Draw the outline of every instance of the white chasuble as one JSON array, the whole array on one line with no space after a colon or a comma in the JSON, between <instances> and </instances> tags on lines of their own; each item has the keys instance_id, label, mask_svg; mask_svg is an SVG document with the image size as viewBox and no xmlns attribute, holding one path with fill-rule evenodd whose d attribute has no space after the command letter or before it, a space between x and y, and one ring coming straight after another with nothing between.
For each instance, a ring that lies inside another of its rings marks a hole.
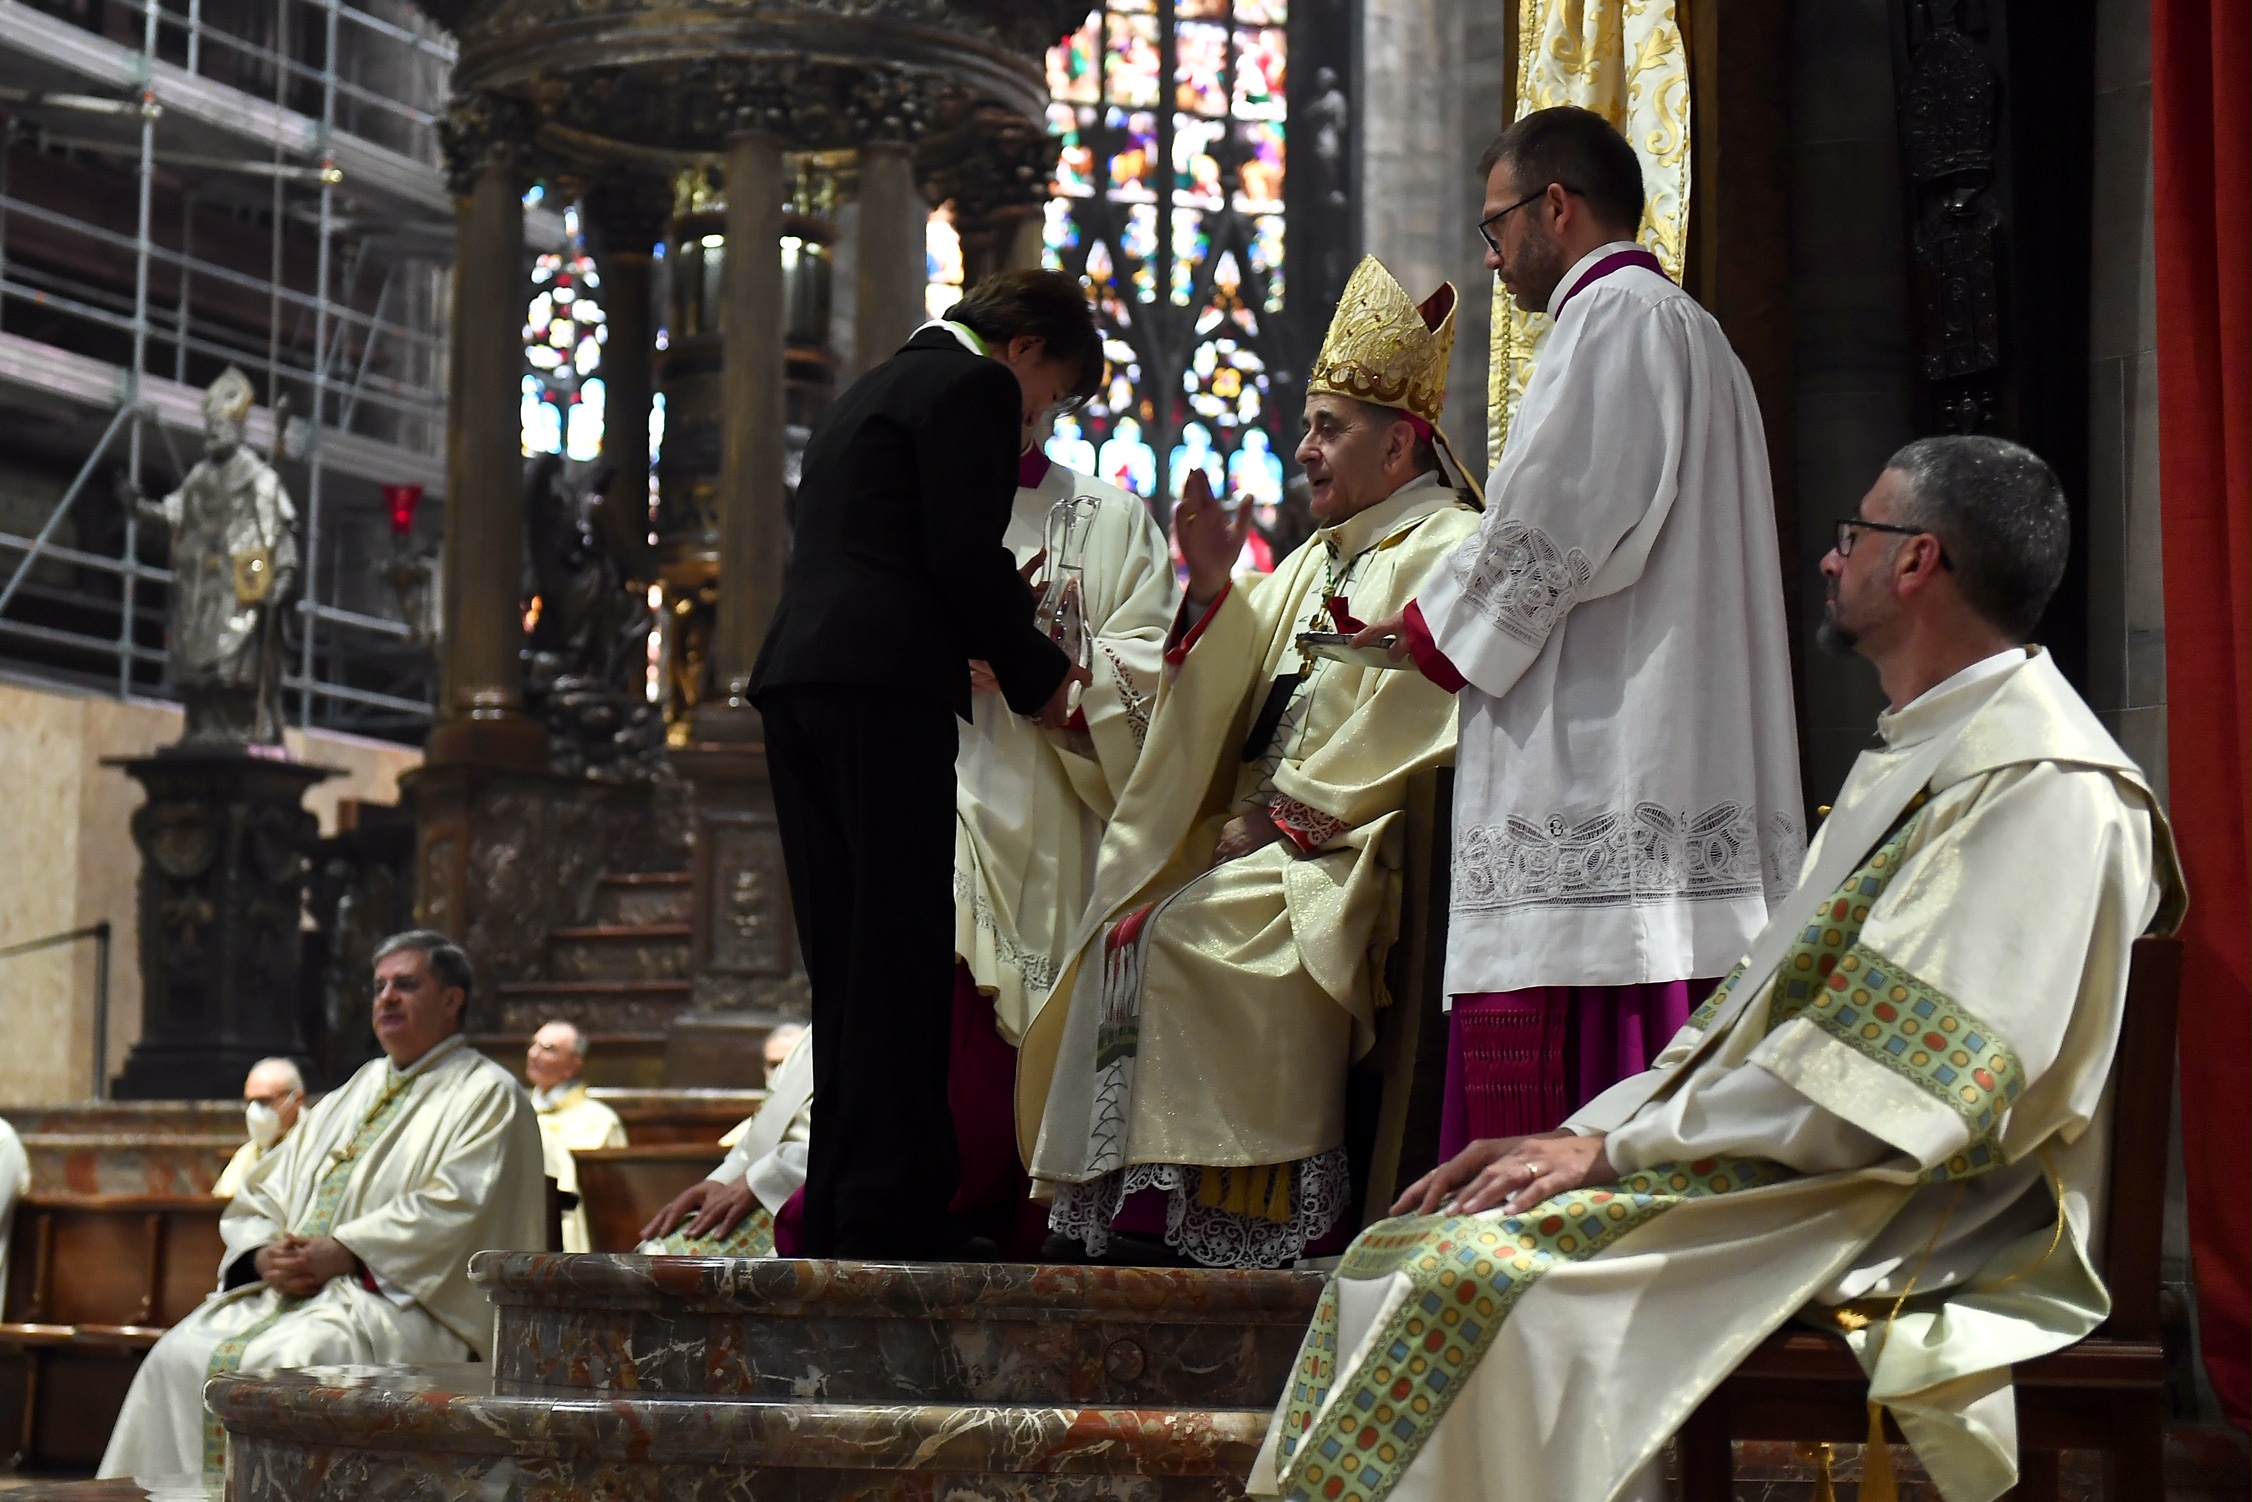
<instances>
[{"instance_id":1,"label":"white chasuble","mask_svg":"<svg viewBox=\"0 0 2252 1502\"><path fill-rule=\"evenodd\" d=\"M811 1027L805 1028L768 1081L766 1098L758 1111L722 1137L730 1152L706 1179L721 1186L745 1181L757 1202L726 1236L689 1237L682 1229L641 1242L635 1250L643 1255L680 1256L763 1257L774 1255L774 1218L806 1182L814 1084Z\"/></svg>"},{"instance_id":2,"label":"white chasuble","mask_svg":"<svg viewBox=\"0 0 2252 1502\"><path fill-rule=\"evenodd\" d=\"M467 1260L479 1249L545 1250L547 1239L542 1140L531 1102L511 1075L454 1036L402 1072L380 1057L308 1109L297 1127L254 1167L222 1216L221 1288L157 1342L135 1377L100 1466L101 1477L197 1473L224 1462L201 1396L215 1357L243 1372L337 1364L380 1364L491 1359L491 1304L467 1276ZM333 1236L365 1264L373 1289L352 1276L333 1279L309 1300L288 1299L259 1280L225 1288L229 1268L286 1233Z\"/></svg>"},{"instance_id":3,"label":"white chasuble","mask_svg":"<svg viewBox=\"0 0 2252 1502\"><path fill-rule=\"evenodd\" d=\"M1100 1251L1119 1203L1138 1188L1168 1191L1168 1240L1198 1260L1217 1265L1272 1263L1294 1255L1337 1220L1347 1195L1342 1146L1346 1068L1372 1041L1382 964L1398 926L1401 809L1409 776L1452 759L1455 723L1448 696L1417 674L1301 657L1298 633L1336 628L1335 610L1371 622L1403 609L1419 580L1476 526L1476 513L1426 475L1371 508L1318 533L1267 577L1237 581L1171 652L1144 749L1102 843L1091 904L1054 995L1020 1052L1018 1125L1038 1195L1052 1199L1051 1224ZM1230 817L1268 810L1290 837L1214 868L1211 851Z\"/></svg>"},{"instance_id":4,"label":"white chasuble","mask_svg":"<svg viewBox=\"0 0 2252 1502\"><path fill-rule=\"evenodd\" d=\"M1619 264L1583 287L1578 282L1631 245L1621 241L1592 252L1566 275L1551 303L1554 325L1490 481L1480 531L1424 583L1416 601L1437 645L1463 676L1446 983L1449 996L1553 985L1610 986L1720 976L1795 882L1805 842L1789 654L1767 454L1754 389L1717 323L1687 294L1651 268Z\"/></svg>"},{"instance_id":5,"label":"white chasuble","mask_svg":"<svg viewBox=\"0 0 2252 1502\"><path fill-rule=\"evenodd\" d=\"M1083 553L1084 613L1092 640L1091 683L1080 700L1085 727L1055 734L1010 710L998 694L975 694L971 722L961 724L957 760L956 949L981 991L992 997L998 1031L1014 1045L1048 995L1085 912L1103 828L1141 750L1178 592L1165 538L1138 497L1052 463L1038 484L1019 489L1004 540L1022 566L1042 550L1049 508L1073 493L1096 502Z\"/></svg>"},{"instance_id":6,"label":"white chasuble","mask_svg":"<svg viewBox=\"0 0 2252 1502\"><path fill-rule=\"evenodd\" d=\"M2168 830L2142 778L2045 657L2016 652L1969 669L1879 723L1885 746L1862 756L1809 859L1810 880L1649 1072L1613 1086L1567 1126L1602 1131L1617 1180L1563 1194L1521 1213L1405 1218L1373 1225L1344 1256L1252 1477L1253 1492L1338 1502L1507 1496L1527 1502L1608 1502L1641 1477L1666 1440L1759 1341L1794 1315L1843 1330L1946 1502L1991 1502L2017 1480L2009 1368L2088 1334L2109 1309L2089 1243L2103 1194L2109 1077L2134 937L2178 919L2180 885Z\"/></svg>"},{"instance_id":7,"label":"white chasuble","mask_svg":"<svg viewBox=\"0 0 2252 1502\"><path fill-rule=\"evenodd\" d=\"M627 1146L627 1132L614 1110L591 1097L585 1084L570 1080L553 1092L535 1091L532 1098L541 1132L546 1176L556 1179L559 1191L576 1197L579 1188L574 1151ZM562 1223L562 1251L577 1253L591 1251L589 1224L583 1202L564 1212Z\"/></svg>"}]
</instances>

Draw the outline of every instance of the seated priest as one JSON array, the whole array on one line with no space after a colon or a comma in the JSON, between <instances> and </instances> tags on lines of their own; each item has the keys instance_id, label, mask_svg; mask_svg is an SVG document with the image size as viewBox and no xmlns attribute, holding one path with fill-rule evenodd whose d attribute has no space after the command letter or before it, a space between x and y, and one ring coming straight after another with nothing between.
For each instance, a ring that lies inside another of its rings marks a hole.
<instances>
[{"instance_id":1,"label":"seated priest","mask_svg":"<svg viewBox=\"0 0 2252 1502\"><path fill-rule=\"evenodd\" d=\"M2135 937L2177 923L2184 901L2168 826L2143 777L2029 635L2065 571L2067 503L2047 464L2014 443L1970 436L1921 439L1896 454L1821 562L1829 593L1823 641L1871 660L1890 703L1812 846L1799 885L1647 1072L1619 1081L1553 1133L1477 1141L1415 1185L1350 1247L1322 1303L1249 1484L1252 1493L1312 1499L1471 1498L1596 1502L1663 1495L1658 1456L1669 1435L1760 1341L1794 1316L1841 1332L1870 1376L1872 1438L1888 1409L1946 1502L1993 1502L2018 1480L2011 1367L2080 1340L2110 1308L2089 1240L2107 1165L2107 1089ZM1892 1495L1883 1444L1872 1445L1863 1496Z\"/></svg>"},{"instance_id":2,"label":"seated priest","mask_svg":"<svg viewBox=\"0 0 2252 1502\"><path fill-rule=\"evenodd\" d=\"M466 954L439 933L414 930L388 938L375 950L373 1024L383 1054L309 1109L299 1127L251 1170L220 1221L225 1250L214 1294L155 1344L133 1381L100 1466L102 1478L213 1472L224 1466L224 1433L202 1403L206 1378L219 1373L326 1365L490 1360L492 1307L467 1277L467 1260L479 1249L542 1250L548 1244L541 1138L531 1105L511 1074L467 1045L459 1029L473 974Z\"/></svg>"},{"instance_id":3,"label":"seated priest","mask_svg":"<svg viewBox=\"0 0 2252 1502\"><path fill-rule=\"evenodd\" d=\"M251 1168L276 1147L296 1125L305 1102L305 1090L301 1072L295 1062L282 1056L260 1060L249 1072L244 1085L245 1120L248 1138L226 1165L212 1192L218 1197L233 1198Z\"/></svg>"},{"instance_id":4,"label":"seated priest","mask_svg":"<svg viewBox=\"0 0 2252 1502\"><path fill-rule=\"evenodd\" d=\"M1139 497L1052 461L1040 446L1044 425L1027 445L1004 543L1042 596L1041 621L1092 676L1061 731L1010 711L986 663L972 661L972 718L958 726L955 865L955 994L948 1095L961 1173L949 1211L970 1230L1014 1255L1035 1256L1043 1240L1043 1219L1031 1202L1016 1138L1014 1086L1018 1044L1050 991L1085 915L1102 834L1141 751L1179 593L1164 535Z\"/></svg>"},{"instance_id":5,"label":"seated priest","mask_svg":"<svg viewBox=\"0 0 2252 1502\"><path fill-rule=\"evenodd\" d=\"M1271 575L1229 582L1251 518L1246 504L1230 519L1193 470L1175 520L1189 578L1144 747L1105 835L1082 937L1020 1052L1018 1118L1036 1191L1050 1202L1048 1256L1251 1267L1292 1261L1338 1226L1349 1196L1343 1136L1347 1068L1372 1042L1385 956L1398 930L1400 814L1410 776L1452 760L1456 726L1451 698L1415 672L1390 670L1381 652L1346 661L1301 647L1301 632L1342 633L1402 609L1429 570L1477 527L1477 514L1439 468L1446 441L1438 429L1455 326L1455 289L1445 285L1418 307L1373 257L1355 271L1309 379L1300 449L1319 530Z\"/></svg>"},{"instance_id":6,"label":"seated priest","mask_svg":"<svg viewBox=\"0 0 2252 1502\"><path fill-rule=\"evenodd\" d=\"M32 1181L27 1155L20 1138L10 1122L0 1119L0 1290L7 1288L8 1248L12 1239L12 1222L19 1200L30 1191Z\"/></svg>"},{"instance_id":7,"label":"seated priest","mask_svg":"<svg viewBox=\"0 0 2252 1502\"><path fill-rule=\"evenodd\" d=\"M678 1195L642 1228L639 1252L651 1255L759 1257L776 1255L776 1221L804 1188L811 1124L813 1085L812 1031L790 1024L791 1045L767 1079L767 1097L756 1114L728 1134L729 1153L709 1176ZM785 1237L795 1250L795 1240L785 1228Z\"/></svg>"},{"instance_id":8,"label":"seated priest","mask_svg":"<svg viewBox=\"0 0 2252 1502\"><path fill-rule=\"evenodd\" d=\"M525 1072L542 1137L545 1176L555 1179L566 1206L561 1223L561 1245L564 1252L585 1252L591 1250L586 1210L580 1202L574 1151L627 1146L627 1131L611 1107L591 1098L581 1078L588 1049L584 1033L570 1021L552 1020L537 1029L527 1051Z\"/></svg>"}]
</instances>

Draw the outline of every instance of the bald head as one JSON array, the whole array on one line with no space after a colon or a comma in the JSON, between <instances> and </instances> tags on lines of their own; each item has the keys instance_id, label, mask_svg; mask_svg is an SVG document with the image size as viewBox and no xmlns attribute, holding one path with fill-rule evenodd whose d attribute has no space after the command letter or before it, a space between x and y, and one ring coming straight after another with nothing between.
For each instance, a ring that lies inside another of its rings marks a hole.
<instances>
[{"instance_id":1,"label":"bald head","mask_svg":"<svg viewBox=\"0 0 2252 1502\"><path fill-rule=\"evenodd\" d=\"M243 1096L253 1135L262 1136L261 1147L269 1147L295 1126L304 1102L304 1082L298 1066L287 1057L270 1057L255 1064L246 1077Z\"/></svg>"},{"instance_id":2,"label":"bald head","mask_svg":"<svg viewBox=\"0 0 2252 1502\"><path fill-rule=\"evenodd\" d=\"M765 1040L763 1054L765 1079L770 1084L776 1071L807 1030L802 1024L786 1023L772 1029Z\"/></svg>"},{"instance_id":3,"label":"bald head","mask_svg":"<svg viewBox=\"0 0 2252 1502\"><path fill-rule=\"evenodd\" d=\"M584 1034L572 1022L553 1019L537 1030L527 1052L526 1077L536 1089L551 1090L578 1076L584 1066L587 1046Z\"/></svg>"}]
</instances>

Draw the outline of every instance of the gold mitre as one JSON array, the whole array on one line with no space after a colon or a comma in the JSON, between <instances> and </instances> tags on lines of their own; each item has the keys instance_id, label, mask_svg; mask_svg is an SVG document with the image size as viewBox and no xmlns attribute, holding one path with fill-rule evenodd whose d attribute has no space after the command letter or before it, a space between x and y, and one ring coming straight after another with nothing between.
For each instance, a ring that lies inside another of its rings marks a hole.
<instances>
[{"instance_id":1,"label":"gold mitre","mask_svg":"<svg viewBox=\"0 0 2252 1502\"><path fill-rule=\"evenodd\" d=\"M246 422L255 402L255 390L247 376L237 367L230 364L205 392L202 402L202 414L207 422L222 418L237 423Z\"/></svg>"},{"instance_id":2,"label":"gold mitre","mask_svg":"<svg viewBox=\"0 0 2252 1502\"><path fill-rule=\"evenodd\" d=\"M1477 481L1458 460L1439 422L1445 403L1448 372L1455 335L1458 297L1452 282L1445 282L1420 304L1411 302L1405 290L1377 258L1370 254L1362 259L1346 286L1306 385L1308 394L1334 394L1406 412L1431 427L1435 445L1475 505L1484 501Z\"/></svg>"},{"instance_id":3,"label":"gold mitre","mask_svg":"<svg viewBox=\"0 0 2252 1502\"><path fill-rule=\"evenodd\" d=\"M1446 282L1418 306L1375 256L1364 256L1346 286L1308 381L1307 394L1331 393L1406 411L1435 426L1444 407L1449 364L1455 335L1456 289Z\"/></svg>"}]
</instances>

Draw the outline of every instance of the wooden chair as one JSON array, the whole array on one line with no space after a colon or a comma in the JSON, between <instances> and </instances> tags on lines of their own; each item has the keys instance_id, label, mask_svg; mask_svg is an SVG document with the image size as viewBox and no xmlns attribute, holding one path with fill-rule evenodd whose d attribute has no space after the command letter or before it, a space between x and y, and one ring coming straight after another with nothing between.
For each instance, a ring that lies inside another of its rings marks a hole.
<instances>
[{"instance_id":1,"label":"wooden chair","mask_svg":"<svg viewBox=\"0 0 2252 1502\"><path fill-rule=\"evenodd\" d=\"M1447 1039L1443 986L1451 876L1451 808L1453 768L1442 768L1412 776L1407 787L1400 933L1387 964L1387 987L1393 1000L1377 1019L1377 1044L1357 1068L1356 1090L1349 1092L1348 1149L1364 1182L1362 1225L1384 1218L1401 1189L1437 1164ZM1372 1101L1374 1110L1352 1111L1358 1101Z\"/></svg>"},{"instance_id":2,"label":"wooden chair","mask_svg":"<svg viewBox=\"0 0 2252 1502\"><path fill-rule=\"evenodd\" d=\"M725 1153L714 1144L666 1144L575 1151L573 1155L577 1166L580 1199L587 1213L590 1248L597 1252L631 1252L639 1244L639 1231L661 1207L717 1167Z\"/></svg>"},{"instance_id":3,"label":"wooden chair","mask_svg":"<svg viewBox=\"0 0 2252 1502\"><path fill-rule=\"evenodd\" d=\"M208 1195L100 1195L36 1192L19 1202L11 1235L8 1281L0 1324L0 1412L18 1415L15 1434L0 1441L16 1464L89 1469L98 1461L139 1362L165 1330L195 1308L210 1291L224 1250L218 1224L226 1202Z\"/></svg>"},{"instance_id":4,"label":"wooden chair","mask_svg":"<svg viewBox=\"0 0 2252 1502\"><path fill-rule=\"evenodd\" d=\"M2160 1262L2182 943L2173 937L2146 936L2134 945L2123 1027L2114 1064L2109 1190L2101 1234L2101 1266L2112 1300L2112 1314L2089 1338L2014 1371L2021 1460L2020 1502L2056 1502L2059 1450L2088 1449L2104 1452L2107 1502L2156 1502L2164 1496L2164 1364L2160 1319ZM1860 1443L1867 1437L1867 1378L1840 1336L1789 1325L1754 1351L1698 1409L1678 1436L1683 1502L1729 1502L1734 1492L1732 1442L1742 1440ZM1888 1435L1902 1442L1888 1418Z\"/></svg>"}]
</instances>

